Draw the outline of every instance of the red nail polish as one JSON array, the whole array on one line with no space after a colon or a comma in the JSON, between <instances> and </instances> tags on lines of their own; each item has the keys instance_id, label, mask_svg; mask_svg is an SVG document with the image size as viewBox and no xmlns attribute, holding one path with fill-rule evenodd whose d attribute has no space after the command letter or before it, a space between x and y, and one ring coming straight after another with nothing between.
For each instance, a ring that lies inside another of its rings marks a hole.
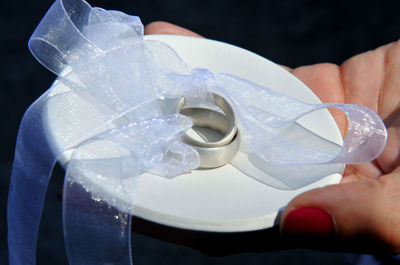
<instances>
[{"instance_id":1,"label":"red nail polish","mask_svg":"<svg viewBox=\"0 0 400 265\"><path fill-rule=\"evenodd\" d=\"M316 208L298 208L300 209L295 209L288 213L284 221L282 232L283 235L298 236L302 235L307 236L330 236L334 234L334 225L331 216L324 211Z\"/></svg>"}]
</instances>

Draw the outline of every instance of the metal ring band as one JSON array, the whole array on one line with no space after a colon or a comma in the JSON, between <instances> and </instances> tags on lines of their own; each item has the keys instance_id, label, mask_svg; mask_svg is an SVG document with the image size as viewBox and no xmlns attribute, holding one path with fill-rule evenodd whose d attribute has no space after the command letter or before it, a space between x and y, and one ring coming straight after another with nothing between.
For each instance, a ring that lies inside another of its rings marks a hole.
<instances>
[{"instance_id":1,"label":"metal ring band","mask_svg":"<svg viewBox=\"0 0 400 265\"><path fill-rule=\"evenodd\" d=\"M215 116L212 112L208 112L208 115L210 115L209 119L202 118L196 120L196 121L192 119L193 122L199 124L196 126L212 129L218 131L225 136L218 141L212 142L201 142L196 140L189 136L184 136L187 143L194 146L205 147L209 148L225 146L231 142L235 136L237 132L237 125L236 118L234 114L233 110L229 103L222 97L214 93L213 94L216 105L223 111L225 115L224 128L220 130L221 126L215 123L223 122L220 118L217 122L213 116ZM186 103L184 96L179 101L177 107L177 113L182 113L184 107ZM226 120L228 120L228 126L226 126ZM186 116L194 117L190 115Z\"/></svg>"},{"instance_id":2,"label":"metal ring band","mask_svg":"<svg viewBox=\"0 0 400 265\"><path fill-rule=\"evenodd\" d=\"M235 135L231 142L223 146L215 147L206 147L198 146L193 144L192 137L186 135L182 136L182 141L194 147L198 152L200 156L200 168L214 168L222 166L230 162L236 154L239 148L240 142L240 135L238 129ZM217 111L209 109L201 108L186 108L181 111L181 113L191 118L193 122L194 127L201 127L210 129L219 132L223 134L229 126L229 121L226 116ZM208 126L201 126L206 125Z\"/></svg>"}]
</instances>

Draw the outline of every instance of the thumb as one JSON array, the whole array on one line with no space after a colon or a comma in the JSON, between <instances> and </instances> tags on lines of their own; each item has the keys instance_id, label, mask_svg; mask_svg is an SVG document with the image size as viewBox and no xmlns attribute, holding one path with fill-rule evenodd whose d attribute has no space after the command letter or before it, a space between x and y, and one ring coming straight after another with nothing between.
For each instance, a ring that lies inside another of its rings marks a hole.
<instances>
[{"instance_id":1,"label":"thumb","mask_svg":"<svg viewBox=\"0 0 400 265\"><path fill-rule=\"evenodd\" d=\"M400 208L399 204L400 196L400 170L398 169L392 173L376 179L366 179L355 182L333 185L306 192L294 198L288 205L282 214L280 222L281 236L296 247L369 253L374 254L386 252L400 253Z\"/></svg>"}]
</instances>

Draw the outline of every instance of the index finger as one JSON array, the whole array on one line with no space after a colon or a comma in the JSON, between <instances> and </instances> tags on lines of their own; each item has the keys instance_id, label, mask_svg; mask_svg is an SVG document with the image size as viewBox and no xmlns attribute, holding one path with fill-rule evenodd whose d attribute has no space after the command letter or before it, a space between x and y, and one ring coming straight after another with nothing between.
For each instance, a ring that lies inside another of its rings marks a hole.
<instances>
[{"instance_id":1,"label":"index finger","mask_svg":"<svg viewBox=\"0 0 400 265\"><path fill-rule=\"evenodd\" d=\"M146 35L157 34L166 34L179 35L195 37L199 38L203 38L202 36L194 32L187 29L167 22L157 21L158 22L153 22L145 26L144 30L144 34Z\"/></svg>"}]
</instances>

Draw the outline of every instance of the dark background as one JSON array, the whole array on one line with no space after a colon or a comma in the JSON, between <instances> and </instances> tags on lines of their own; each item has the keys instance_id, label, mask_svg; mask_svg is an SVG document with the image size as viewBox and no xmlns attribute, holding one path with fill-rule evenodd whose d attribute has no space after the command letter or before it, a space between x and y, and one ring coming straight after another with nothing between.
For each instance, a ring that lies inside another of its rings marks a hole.
<instances>
[{"instance_id":1,"label":"dark background","mask_svg":"<svg viewBox=\"0 0 400 265\"><path fill-rule=\"evenodd\" d=\"M144 24L157 20L165 20L188 28L206 37L234 44L255 52L277 63L292 67L323 62L341 63L351 56L396 40L400 37L399 1L320 1L314 0L280 1L268 0L262 1L204 0L200 1L188 0L152 0L146 1L124 0L106 1L89 1L92 6L100 6L106 9L113 9L140 16ZM53 1L49 0L38 0L34 1L1 1L1 48L1 68L0 113L1 123L0 148L0 264L7 264L6 227L6 204L11 166L18 125L26 108L51 85L55 77L33 59L27 48L27 40ZM303 250L277 251L260 254L245 253L222 257L213 257L187 247L180 246L135 233L133 239L135 264L296 264L347 264L350 260L347 255L332 253ZM49 190L39 237L38 250L38 264L66 264L61 227L61 205L56 197L62 182L61 171L52 180Z\"/></svg>"}]
</instances>

